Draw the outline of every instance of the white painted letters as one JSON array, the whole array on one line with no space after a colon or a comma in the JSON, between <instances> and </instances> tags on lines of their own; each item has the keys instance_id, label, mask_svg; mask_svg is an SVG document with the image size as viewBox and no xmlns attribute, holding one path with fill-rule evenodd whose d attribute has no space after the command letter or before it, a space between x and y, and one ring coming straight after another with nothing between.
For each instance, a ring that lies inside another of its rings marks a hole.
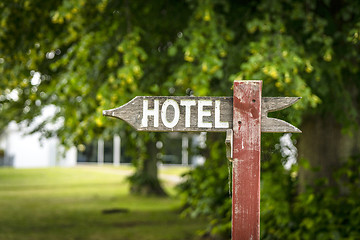
<instances>
[{"instance_id":1,"label":"white painted letters","mask_svg":"<svg viewBox=\"0 0 360 240\"><path fill-rule=\"evenodd\" d=\"M159 100L154 100L154 109L150 110L149 108L148 110L148 100L143 100L143 116L141 126L144 127L148 127L148 118L150 115L154 116L154 127L158 127L159 125Z\"/></svg>"},{"instance_id":2,"label":"white painted letters","mask_svg":"<svg viewBox=\"0 0 360 240\"><path fill-rule=\"evenodd\" d=\"M161 118L163 123L166 127L171 128L175 127L178 122L179 122L180 116L180 112L178 103L175 100L171 99L167 99L163 104L161 110ZM174 111L174 116L172 121L168 121L167 116L167 109L170 104L173 107Z\"/></svg>"},{"instance_id":3,"label":"white painted letters","mask_svg":"<svg viewBox=\"0 0 360 240\"><path fill-rule=\"evenodd\" d=\"M204 110L204 106L212 106L212 101L210 100L198 100L198 127L201 128L210 128L212 127L212 123L210 122L204 122L203 117L207 116L211 116L211 111L209 110Z\"/></svg>"},{"instance_id":4,"label":"white painted letters","mask_svg":"<svg viewBox=\"0 0 360 240\"><path fill-rule=\"evenodd\" d=\"M215 100L215 128L227 128L225 129L229 128L229 122L222 122L220 119L220 104L221 104L220 100Z\"/></svg>"},{"instance_id":5,"label":"white painted letters","mask_svg":"<svg viewBox=\"0 0 360 240\"><path fill-rule=\"evenodd\" d=\"M181 100L180 103L181 106L185 106L185 127L188 128L190 127L191 113L191 106L195 106L196 105L196 101L194 100Z\"/></svg>"},{"instance_id":6,"label":"white painted letters","mask_svg":"<svg viewBox=\"0 0 360 240\"><path fill-rule=\"evenodd\" d=\"M182 129L184 131L192 131L194 128L199 129L219 129L215 131L225 130L230 128L229 116L220 111L228 111L228 100L223 103L221 98L215 99L201 98L197 99L191 98L185 98L179 99L179 97L169 98L156 98L152 100L146 99L142 99L142 110L143 114L138 117L141 119L141 128L153 128L161 130L178 131L178 129ZM149 118L153 117L153 123L149 124ZM153 109L149 109L149 103L151 105L153 100Z\"/></svg>"}]
</instances>

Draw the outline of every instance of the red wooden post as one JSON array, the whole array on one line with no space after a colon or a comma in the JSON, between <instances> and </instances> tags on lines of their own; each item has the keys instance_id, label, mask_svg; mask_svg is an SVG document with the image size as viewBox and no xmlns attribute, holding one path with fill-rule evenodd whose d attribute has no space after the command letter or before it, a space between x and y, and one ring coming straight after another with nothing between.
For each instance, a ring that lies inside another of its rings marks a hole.
<instances>
[{"instance_id":1,"label":"red wooden post","mask_svg":"<svg viewBox=\"0 0 360 240\"><path fill-rule=\"evenodd\" d=\"M261 140L261 101L262 81L234 81L233 109L233 179L232 190L233 194L232 201L232 240L256 240L260 239L260 158L261 150L260 146Z\"/></svg>"}]
</instances>

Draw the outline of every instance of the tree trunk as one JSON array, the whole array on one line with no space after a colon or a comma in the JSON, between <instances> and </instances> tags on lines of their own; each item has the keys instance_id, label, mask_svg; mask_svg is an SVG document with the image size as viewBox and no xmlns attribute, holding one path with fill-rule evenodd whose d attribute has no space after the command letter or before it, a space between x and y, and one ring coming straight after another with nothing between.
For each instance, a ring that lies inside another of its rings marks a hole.
<instances>
[{"instance_id":1,"label":"tree trunk","mask_svg":"<svg viewBox=\"0 0 360 240\"><path fill-rule=\"evenodd\" d=\"M310 168L301 167L299 171L300 192L304 192L307 185L314 186L315 180L322 178L326 179L331 186L335 186L336 184L333 174L349 157L360 153L360 136L359 132L354 132L352 136L344 135L340 124L338 124L332 116L324 118L317 116L313 116L305 119L301 127L302 132L298 146L299 154L299 160L304 159L310 162Z\"/></svg>"},{"instance_id":2,"label":"tree trunk","mask_svg":"<svg viewBox=\"0 0 360 240\"><path fill-rule=\"evenodd\" d=\"M158 169L157 165L158 161L157 156L156 140L150 140L147 144L147 152L146 157L140 164L133 176L130 177L131 185L130 192L134 194L147 195L168 196L162 187L158 178Z\"/></svg>"}]
</instances>

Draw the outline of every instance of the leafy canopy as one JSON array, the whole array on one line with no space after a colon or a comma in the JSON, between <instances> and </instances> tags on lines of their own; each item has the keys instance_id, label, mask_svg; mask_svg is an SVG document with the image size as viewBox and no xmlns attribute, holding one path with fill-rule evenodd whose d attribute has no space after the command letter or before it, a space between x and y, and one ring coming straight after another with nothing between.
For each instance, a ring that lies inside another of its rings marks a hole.
<instances>
[{"instance_id":1,"label":"leafy canopy","mask_svg":"<svg viewBox=\"0 0 360 240\"><path fill-rule=\"evenodd\" d=\"M348 89L358 88L359 82L354 80L358 74L359 30L360 23L355 10L359 8L357 0L337 6L336 2L322 1L257 1L245 2L218 0L188 1L122 1L106 0L74 1L68 0L58 1L16 0L0 2L1 25L0 34L0 99L1 127L6 126L9 121L31 120L40 113L43 106L52 105L58 106L58 111L52 122L59 118L65 125L56 132L66 145L87 141L101 134L110 135L110 130L122 124L102 118L102 110L117 107L137 95L231 95L231 87L233 79L260 79L264 81L264 96L302 96L303 100L295 106L297 112L290 115L290 120L299 123L304 112L316 107L325 111L341 111L345 108L349 114L341 120L351 125L357 116ZM335 101L335 96L346 96L341 103Z\"/></svg>"}]
</instances>

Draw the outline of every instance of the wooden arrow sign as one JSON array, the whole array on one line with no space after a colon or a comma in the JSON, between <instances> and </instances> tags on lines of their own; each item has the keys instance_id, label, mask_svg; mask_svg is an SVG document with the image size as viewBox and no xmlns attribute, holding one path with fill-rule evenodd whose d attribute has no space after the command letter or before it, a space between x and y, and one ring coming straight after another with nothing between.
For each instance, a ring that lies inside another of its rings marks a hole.
<instances>
[{"instance_id":1,"label":"wooden arrow sign","mask_svg":"<svg viewBox=\"0 0 360 240\"><path fill-rule=\"evenodd\" d=\"M124 105L114 109L103 111L103 115L123 119L139 131L157 131L168 132L172 131L191 132L221 132L226 131L227 158L233 162L232 185L233 196L232 201L232 239L260 239L260 178L261 132L286 132L301 133L299 129L288 123L279 119L269 118L266 114L289 107L300 99L299 97L261 97L262 81L234 81L234 97L136 97Z\"/></svg>"},{"instance_id":2,"label":"wooden arrow sign","mask_svg":"<svg viewBox=\"0 0 360 240\"><path fill-rule=\"evenodd\" d=\"M117 108L103 111L103 115L122 119L139 131L149 131L168 132L172 131L187 132L222 132L233 128L233 97L161 97L137 96L129 102ZM267 113L283 109L293 104L301 98L296 97L264 97L261 101L261 132L292 132L297 133L301 132L299 129L284 121L277 119L267 117Z\"/></svg>"}]
</instances>

